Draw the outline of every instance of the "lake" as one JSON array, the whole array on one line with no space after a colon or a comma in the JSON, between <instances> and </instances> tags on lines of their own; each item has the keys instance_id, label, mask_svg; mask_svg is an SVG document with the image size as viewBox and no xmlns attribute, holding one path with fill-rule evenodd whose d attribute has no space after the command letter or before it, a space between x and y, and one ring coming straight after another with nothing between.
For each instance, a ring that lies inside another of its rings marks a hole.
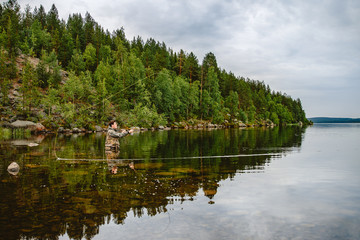
<instances>
[{"instance_id":1,"label":"lake","mask_svg":"<svg viewBox=\"0 0 360 240\"><path fill-rule=\"evenodd\" d=\"M17 138L0 141L0 239L178 239L360 239L360 124L317 124L307 128L301 128L296 126L252 129L180 130L144 132L120 139L121 151L117 154L106 154L104 148L105 134L33 136L27 139ZM13 160L21 166L18 175L8 174L7 167ZM30 147L28 143L38 143L38 146Z\"/></svg>"}]
</instances>

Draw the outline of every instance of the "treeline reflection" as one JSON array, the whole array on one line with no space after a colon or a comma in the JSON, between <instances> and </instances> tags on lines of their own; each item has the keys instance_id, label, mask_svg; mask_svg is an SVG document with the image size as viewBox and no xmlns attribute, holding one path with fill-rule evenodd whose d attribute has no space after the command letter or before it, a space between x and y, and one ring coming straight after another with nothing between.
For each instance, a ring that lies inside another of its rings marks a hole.
<instances>
[{"instance_id":1,"label":"treeline reflection","mask_svg":"<svg viewBox=\"0 0 360 240\"><path fill-rule=\"evenodd\" d=\"M55 239L66 233L72 239L89 239L98 234L100 226L113 221L121 225L130 213L141 218L145 213L151 216L168 211L167 206L175 201L193 200L196 195L203 194L209 198L209 203L214 203L213 198L219 186L219 181L233 177L238 173L246 171L261 171L272 158L270 154L247 157L227 158L204 158L184 159L180 157L209 156L268 153L282 154L300 147L304 129L297 127L287 127L285 128L241 130L235 129L204 131L186 130L141 133L121 139L121 151L117 158L124 159L143 159L138 161L124 160L98 160L106 157L104 153L104 144L105 136L101 134L61 136L48 136L37 141L41 144L35 148L24 146L16 146L10 142L2 142L0 148L1 159L0 166L0 239ZM10 176L5 169L12 161L17 161L21 169L17 176ZM116 165L117 174L111 174L109 165ZM64 161L56 160L56 157L71 159ZM89 161L74 160L82 158Z\"/></svg>"}]
</instances>

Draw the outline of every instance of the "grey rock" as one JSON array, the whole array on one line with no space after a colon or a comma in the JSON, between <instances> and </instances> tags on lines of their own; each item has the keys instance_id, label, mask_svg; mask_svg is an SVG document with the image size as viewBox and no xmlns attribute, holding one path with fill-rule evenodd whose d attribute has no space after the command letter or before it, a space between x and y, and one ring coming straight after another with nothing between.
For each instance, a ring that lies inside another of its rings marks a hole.
<instances>
[{"instance_id":1,"label":"grey rock","mask_svg":"<svg viewBox=\"0 0 360 240\"><path fill-rule=\"evenodd\" d=\"M31 130L33 132L39 132L44 131L47 129L40 123L35 123L31 121L15 120L17 121L13 122L10 124L12 128L23 128Z\"/></svg>"},{"instance_id":2,"label":"grey rock","mask_svg":"<svg viewBox=\"0 0 360 240\"><path fill-rule=\"evenodd\" d=\"M10 124L14 127L12 128L35 128L36 124L34 122L28 121L17 120L14 122Z\"/></svg>"}]
</instances>

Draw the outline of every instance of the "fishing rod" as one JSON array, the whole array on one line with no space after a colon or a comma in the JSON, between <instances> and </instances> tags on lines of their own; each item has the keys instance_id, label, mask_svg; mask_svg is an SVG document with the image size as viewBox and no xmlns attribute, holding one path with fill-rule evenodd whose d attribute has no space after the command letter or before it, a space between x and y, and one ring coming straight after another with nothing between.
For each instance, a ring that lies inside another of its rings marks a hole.
<instances>
[{"instance_id":1,"label":"fishing rod","mask_svg":"<svg viewBox=\"0 0 360 240\"><path fill-rule=\"evenodd\" d=\"M118 94L119 94L141 81L151 77L155 75L155 73L151 73L150 75L146 76L143 78L137 80L133 83L120 90L115 93L112 94L106 98L103 99L102 102L97 103L90 106L88 108L82 109L82 111L86 111L93 107L98 105L100 104L104 104L105 100L109 100L110 99ZM54 144L54 154L57 160L61 159L57 156L56 150L57 142L57 140L58 134L56 131L56 134Z\"/></svg>"},{"instance_id":2,"label":"fishing rod","mask_svg":"<svg viewBox=\"0 0 360 240\"><path fill-rule=\"evenodd\" d=\"M147 160L151 161L158 160L176 160L197 159L205 159L226 158L231 158L246 157L267 156L279 156L279 154L269 153L264 153L262 154L243 154L227 155L223 155L197 156L183 157L179 157L149 158L133 158L113 159L108 159L102 158L90 159L78 158L80 159L72 158L61 158L57 157L56 160L63 161L105 161L109 160L114 161L142 161Z\"/></svg>"},{"instance_id":3,"label":"fishing rod","mask_svg":"<svg viewBox=\"0 0 360 240\"><path fill-rule=\"evenodd\" d=\"M106 100L110 100L110 99L126 90L131 87L135 85L139 82L151 77L155 75L155 73L151 73L150 75L146 76L143 78L137 80L133 83L118 91L112 94L105 98L101 101L97 103L93 104L87 108L83 109L82 110L82 111L86 111L91 108L93 108L98 105L103 104L104 104Z\"/></svg>"}]
</instances>

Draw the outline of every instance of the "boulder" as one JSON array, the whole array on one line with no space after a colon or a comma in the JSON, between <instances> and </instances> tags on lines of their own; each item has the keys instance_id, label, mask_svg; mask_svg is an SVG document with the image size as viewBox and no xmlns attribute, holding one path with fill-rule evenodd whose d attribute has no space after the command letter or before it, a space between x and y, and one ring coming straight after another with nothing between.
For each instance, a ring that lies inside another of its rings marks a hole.
<instances>
[{"instance_id":1,"label":"boulder","mask_svg":"<svg viewBox=\"0 0 360 240\"><path fill-rule=\"evenodd\" d=\"M16 162L13 162L8 166L7 171L12 175L17 175L19 173L20 167Z\"/></svg>"},{"instance_id":2,"label":"boulder","mask_svg":"<svg viewBox=\"0 0 360 240\"><path fill-rule=\"evenodd\" d=\"M16 121L11 123L11 128L21 128L28 129L33 132L41 132L46 130L46 128L40 123L35 123L31 121L16 120Z\"/></svg>"},{"instance_id":3,"label":"boulder","mask_svg":"<svg viewBox=\"0 0 360 240\"><path fill-rule=\"evenodd\" d=\"M34 122L28 121L16 120L16 121L11 123L11 126L14 128L28 128L35 129L36 125Z\"/></svg>"}]
</instances>

